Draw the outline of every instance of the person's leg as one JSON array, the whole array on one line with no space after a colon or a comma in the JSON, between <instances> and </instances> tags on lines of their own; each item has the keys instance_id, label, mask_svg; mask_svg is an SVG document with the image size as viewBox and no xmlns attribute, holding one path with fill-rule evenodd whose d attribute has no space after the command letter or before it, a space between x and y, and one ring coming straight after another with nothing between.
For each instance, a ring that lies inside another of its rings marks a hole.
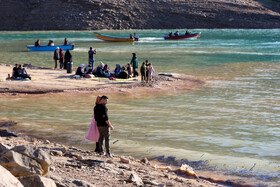
<instances>
[{"instance_id":1,"label":"person's leg","mask_svg":"<svg viewBox=\"0 0 280 187\"><path fill-rule=\"evenodd\" d=\"M102 155L104 151L103 150L103 146L104 132L104 127L98 127L99 133L99 151Z\"/></svg>"},{"instance_id":2,"label":"person's leg","mask_svg":"<svg viewBox=\"0 0 280 187\"><path fill-rule=\"evenodd\" d=\"M104 131L105 143L106 153L109 154L110 152L110 146L109 142L110 138L110 129L108 128L107 127Z\"/></svg>"},{"instance_id":3,"label":"person's leg","mask_svg":"<svg viewBox=\"0 0 280 187\"><path fill-rule=\"evenodd\" d=\"M99 149L99 142L96 142L96 147L94 151L94 152L98 152L96 153L100 152Z\"/></svg>"},{"instance_id":4,"label":"person's leg","mask_svg":"<svg viewBox=\"0 0 280 187\"><path fill-rule=\"evenodd\" d=\"M58 68L57 67L57 60L54 60L55 64L54 69Z\"/></svg>"}]
</instances>

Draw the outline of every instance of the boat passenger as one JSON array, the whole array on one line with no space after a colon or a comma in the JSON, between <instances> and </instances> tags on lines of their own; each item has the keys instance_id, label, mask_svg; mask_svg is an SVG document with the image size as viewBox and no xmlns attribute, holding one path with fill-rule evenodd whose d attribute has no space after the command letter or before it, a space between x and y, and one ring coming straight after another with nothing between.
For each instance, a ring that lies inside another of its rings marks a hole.
<instances>
[{"instance_id":1,"label":"boat passenger","mask_svg":"<svg viewBox=\"0 0 280 187\"><path fill-rule=\"evenodd\" d=\"M172 37L172 34L174 33L170 32L169 33L169 37Z\"/></svg>"},{"instance_id":2,"label":"boat passenger","mask_svg":"<svg viewBox=\"0 0 280 187\"><path fill-rule=\"evenodd\" d=\"M18 68L19 70L18 64L15 64L15 67L13 68L12 77L10 78L16 79L18 76Z\"/></svg>"},{"instance_id":3,"label":"boat passenger","mask_svg":"<svg viewBox=\"0 0 280 187\"><path fill-rule=\"evenodd\" d=\"M84 68L84 64L81 64L77 69L75 75L78 75L82 77L85 77L86 73L85 75Z\"/></svg>"},{"instance_id":4,"label":"boat passenger","mask_svg":"<svg viewBox=\"0 0 280 187\"><path fill-rule=\"evenodd\" d=\"M40 45L40 40L37 40L35 43L35 47L39 47Z\"/></svg>"},{"instance_id":5,"label":"boat passenger","mask_svg":"<svg viewBox=\"0 0 280 187\"><path fill-rule=\"evenodd\" d=\"M54 46L54 42L51 40L49 40L48 46Z\"/></svg>"},{"instance_id":6,"label":"boat passenger","mask_svg":"<svg viewBox=\"0 0 280 187\"><path fill-rule=\"evenodd\" d=\"M90 63L85 67L85 73L88 74L92 74L93 69L92 68L92 62L88 62Z\"/></svg>"},{"instance_id":7,"label":"boat passenger","mask_svg":"<svg viewBox=\"0 0 280 187\"><path fill-rule=\"evenodd\" d=\"M137 34L135 32L133 37L135 41L138 41L139 40L139 36L135 35Z\"/></svg>"},{"instance_id":8,"label":"boat passenger","mask_svg":"<svg viewBox=\"0 0 280 187\"><path fill-rule=\"evenodd\" d=\"M64 63L64 69L67 69L67 66L68 62L72 62L72 55L68 49L67 49L65 54Z\"/></svg>"},{"instance_id":9,"label":"boat passenger","mask_svg":"<svg viewBox=\"0 0 280 187\"><path fill-rule=\"evenodd\" d=\"M68 45L68 41L66 37L64 40L64 45L63 43L64 47L66 45Z\"/></svg>"},{"instance_id":10,"label":"boat passenger","mask_svg":"<svg viewBox=\"0 0 280 187\"><path fill-rule=\"evenodd\" d=\"M114 76L117 77L118 77L118 76L122 71L120 64L116 64L116 67L114 71Z\"/></svg>"},{"instance_id":11,"label":"boat passenger","mask_svg":"<svg viewBox=\"0 0 280 187\"><path fill-rule=\"evenodd\" d=\"M174 36L179 36L179 32L177 30L174 34Z\"/></svg>"},{"instance_id":12,"label":"boat passenger","mask_svg":"<svg viewBox=\"0 0 280 187\"><path fill-rule=\"evenodd\" d=\"M189 35L191 33L187 30L186 29L185 35Z\"/></svg>"},{"instance_id":13,"label":"boat passenger","mask_svg":"<svg viewBox=\"0 0 280 187\"><path fill-rule=\"evenodd\" d=\"M24 78L22 79L29 78L31 81L31 78L27 73L25 69L24 67L23 69L23 65L20 64L18 68L18 77Z\"/></svg>"},{"instance_id":14,"label":"boat passenger","mask_svg":"<svg viewBox=\"0 0 280 187\"><path fill-rule=\"evenodd\" d=\"M130 35L130 39L134 39L131 33Z\"/></svg>"}]
</instances>

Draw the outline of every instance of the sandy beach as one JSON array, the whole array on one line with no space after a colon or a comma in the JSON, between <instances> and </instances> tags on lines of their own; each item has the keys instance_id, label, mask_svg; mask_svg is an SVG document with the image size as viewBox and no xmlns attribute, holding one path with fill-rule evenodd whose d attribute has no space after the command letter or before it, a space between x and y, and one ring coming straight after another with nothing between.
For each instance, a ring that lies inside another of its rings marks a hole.
<instances>
[{"instance_id":1,"label":"sandy beach","mask_svg":"<svg viewBox=\"0 0 280 187\"><path fill-rule=\"evenodd\" d=\"M136 93L139 95L152 94L170 94L177 92L185 91L194 89L202 85L205 81L182 75L173 75L169 74L161 75L155 75L154 80L150 83L142 85L140 77L127 79L110 80L107 78L100 78L96 77L92 78L73 78L74 72L71 74L67 74L65 70L55 70L48 68L44 68L36 67L26 68L27 72L32 76L32 80L6 80L8 74L12 74L12 70L13 66L10 65L0 64L0 75L1 81L0 88L0 92L2 96L22 94L48 94L61 93L66 94L81 93L93 93L100 94L104 93L119 94L129 94ZM164 92L168 89L168 93Z\"/></svg>"}]
</instances>

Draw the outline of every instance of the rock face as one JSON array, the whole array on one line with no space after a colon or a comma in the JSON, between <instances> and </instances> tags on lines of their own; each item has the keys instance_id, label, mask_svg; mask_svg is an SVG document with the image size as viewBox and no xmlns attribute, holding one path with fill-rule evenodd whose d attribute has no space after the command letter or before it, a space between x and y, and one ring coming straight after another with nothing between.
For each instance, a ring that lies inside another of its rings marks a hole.
<instances>
[{"instance_id":1,"label":"rock face","mask_svg":"<svg viewBox=\"0 0 280 187\"><path fill-rule=\"evenodd\" d=\"M23 187L23 186L19 180L10 173L10 172L0 165L0 187Z\"/></svg>"},{"instance_id":2,"label":"rock face","mask_svg":"<svg viewBox=\"0 0 280 187\"><path fill-rule=\"evenodd\" d=\"M151 0L117 0L108 0L104 1L96 0L27 0L0 0L0 15L1 21L0 26L0 30L87 30L110 29L153 29L198 28L280 28L280 9L279 0L271 0L270 5L265 5L266 1L240 0L190 0L186 1L178 0L163 0L159 1Z\"/></svg>"}]
</instances>

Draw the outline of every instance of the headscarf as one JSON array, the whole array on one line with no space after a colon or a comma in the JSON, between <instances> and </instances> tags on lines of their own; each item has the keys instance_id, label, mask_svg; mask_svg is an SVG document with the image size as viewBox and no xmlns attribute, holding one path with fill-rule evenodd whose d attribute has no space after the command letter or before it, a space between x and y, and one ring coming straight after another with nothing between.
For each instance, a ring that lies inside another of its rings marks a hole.
<instances>
[{"instance_id":1,"label":"headscarf","mask_svg":"<svg viewBox=\"0 0 280 187\"><path fill-rule=\"evenodd\" d=\"M116 75L120 73L121 72L121 68L120 64L116 64L116 67L114 71L114 75L115 73Z\"/></svg>"},{"instance_id":2,"label":"headscarf","mask_svg":"<svg viewBox=\"0 0 280 187\"><path fill-rule=\"evenodd\" d=\"M84 64L81 64L80 67L83 68L84 66Z\"/></svg>"},{"instance_id":3,"label":"headscarf","mask_svg":"<svg viewBox=\"0 0 280 187\"><path fill-rule=\"evenodd\" d=\"M104 63L101 61L100 60L99 66L102 70L104 67Z\"/></svg>"}]
</instances>

